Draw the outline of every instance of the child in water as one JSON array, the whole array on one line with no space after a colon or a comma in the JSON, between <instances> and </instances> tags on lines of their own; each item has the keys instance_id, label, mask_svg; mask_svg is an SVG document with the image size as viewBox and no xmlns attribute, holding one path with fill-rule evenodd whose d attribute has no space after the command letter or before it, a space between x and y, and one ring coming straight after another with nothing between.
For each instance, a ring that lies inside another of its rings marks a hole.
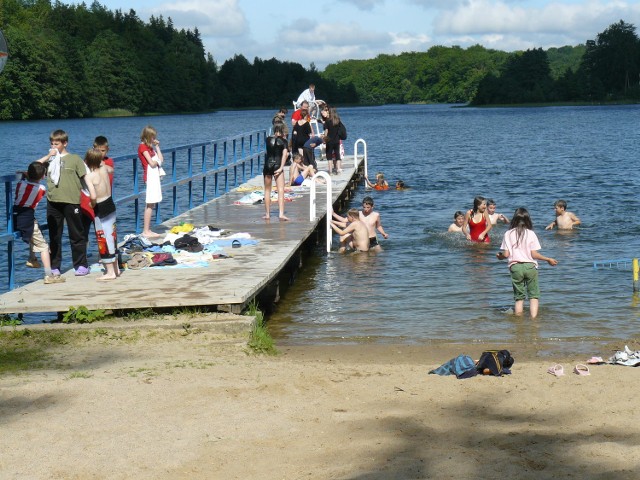
<instances>
[{"instance_id":1,"label":"child in water","mask_svg":"<svg viewBox=\"0 0 640 480\"><path fill-rule=\"evenodd\" d=\"M474 197L474 204L472 209L467 212L462 230L468 240L475 242L485 243L489 243L490 239L488 234L492 227L491 221L487 211L487 202L485 198L481 196Z\"/></svg>"},{"instance_id":2,"label":"child in water","mask_svg":"<svg viewBox=\"0 0 640 480\"><path fill-rule=\"evenodd\" d=\"M376 174L376 183L372 184L367 177L365 177L365 181L368 187L372 188L376 190L388 190L389 188L388 182L384 179L384 174L380 172Z\"/></svg>"},{"instance_id":3,"label":"child in water","mask_svg":"<svg viewBox=\"0 0 640 480\"><path fill-rule=\"evenodd\" d=\"M550 230L557 226L558 229L573 229L573 227L581 224L580 220L574 213L566 211L567 206L567 202L563 200L558 200L554 203L554 207L556 216L556 220L550 223L545 229Z\"/></svg>"},{"instance_id":4,"label":"child in water","mask_svg":"<svg viewBox=\"0 0 640 480\"><path fill-rule=\"evenodd\" d=\"M462 228L464 224L465 218L465 214L461 211L456 211L453 217L455 222L451 224L448 229L448 232L458 232L462 233L463 232Z\"/></svg>"},{"instance_id":5,"label":"child in water","mask_svg":"<svg viewBox=\"0 0 640 480\"><path fill-rule=\"evenodd\" d=\"M536 317L538 313L540 291L538 281L538 260L545 261L552 266L558 265L556 260L542 255L537 251L541 249L539 241L533 230L532 222L528 212L525 208L517 208L510 224L510 229L505 233L500 252L495 255L500 260L508 259L508 264L511 276L515 303L513 312L517 315L522 315L524 306L524 300L528 295L530 307L530 315L532 319Z\"/></svg>"}]
</instances>

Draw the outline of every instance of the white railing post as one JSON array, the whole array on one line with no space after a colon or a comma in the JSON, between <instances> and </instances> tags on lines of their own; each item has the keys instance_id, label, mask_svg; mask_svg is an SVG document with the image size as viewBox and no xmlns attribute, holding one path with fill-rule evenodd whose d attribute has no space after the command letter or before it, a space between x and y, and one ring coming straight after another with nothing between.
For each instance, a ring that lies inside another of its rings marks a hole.
<instances>
[{"instance_id":1,"label":"white railing post","mask_svg":"<svg viewBox=\"0 0 640 480\"><path fill-rule=\"evenodd\" d=\"M310 221L315 221L316 217L316 184L317 186L316 178L321 177L325 179L326 183L326 217L327 215L326 224L326 236L327 252L330 252L332 240L331 216L333 211L332 208L332 185L331 178L327 172L319 171L311 178L310 199Z\"/></svg>"},{"instance_id":2,"label":"white railing post","mask_svg":"<svg viewBox=\"0 0 640 480\"><path fill-rule=\"evenodd\" d=\"M361 144L363 145L364 155L364 177L368 178L368 170L367 145L364 139L360 138L354 144L354 170L358 169L357 168L358 156L358 145ZM366 181L365 184L366 186Z\"/></svg>"}]
</instances>

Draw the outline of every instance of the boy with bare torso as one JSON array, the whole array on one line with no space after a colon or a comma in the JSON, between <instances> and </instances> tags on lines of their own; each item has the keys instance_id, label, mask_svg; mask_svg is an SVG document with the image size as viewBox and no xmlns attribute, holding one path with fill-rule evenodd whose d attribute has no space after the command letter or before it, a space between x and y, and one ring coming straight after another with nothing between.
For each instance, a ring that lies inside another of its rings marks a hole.
<instances>
[{"instance_id":1,"label":"boy with bare torso","mask_svg":"<svg viewBox=\"0 0 640 480\"><path fill-rule=\"evenodd\" d=\"M362 211L359 212L359 220L365 224L368 230L369 244L369 250L374 251L381 251L382 249L378 242L376 234L376 229L386 240L388 236L381 224L380 214L373 211L374 203L373 199L369 196L368 196L363 199L362 206ZM333 213L333 218L345 225L348 219Z\"/></svg>"},{"instance_id":2,"label":"boy with bare torso","mask_svg":"<svg viewBox=\"0 0 640 480\"><path fill-rule=\"evenodd\" d=\"M103 163L103 153L97 149L90 149L85 155L85 162L90 171L86 176L86 180L91 196L91 201L95 214L95 228L100 259L105 269L105 274L96 280L102 281L114 280L120 274L116 256L117 235L116 226L116 207L111 195L111 183L109 174L114 170Z\"/></svg>"},{"instance_id":3,"label":"boy with bare torso","mask_svg":"<svg viewBox=\"0 0 640 480\"><path fill-rule=\"evenodd\" d=\"M580 220L574 213L566 211L567 206L567 202L563 200L559 200L554 203L554 207L556 216L556 220L549 224L545 229L550 230L557 226L558 229L563 229L565 230L570 229L581 224Z\"/></svg>"},{"instance_id":4,"label":"boy with bare torso","mask_svg":"<svg viewBox=\"0 0 640 480\"><path fill-rule=\"evenodd\" d=\"M341 246L339 250L340 253L345 253L348 247L358 252L365 252L369 251L369 236L368 229L364 222L359 219L359 213L357 209L350 209L347 214L348 225L341 228L342 222L331 221L331 225L334 231L340 235Z\"/></svg>"}]
</instances>

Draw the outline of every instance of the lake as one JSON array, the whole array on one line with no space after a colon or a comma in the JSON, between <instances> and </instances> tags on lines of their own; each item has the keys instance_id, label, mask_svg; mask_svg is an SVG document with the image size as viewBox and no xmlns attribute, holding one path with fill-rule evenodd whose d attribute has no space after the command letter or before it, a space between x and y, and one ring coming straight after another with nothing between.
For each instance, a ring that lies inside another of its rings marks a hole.
<instances>
[{"instance_id":1,"label":"lake","mask_svg":"<svg viewBox=\"0 0 640 480\"><path fill-rule=\"evenodd\" d=\"M638 210L636 173L640 118L640 106L515 108L481 109L442 105L400 105L339 109L348 131L347 153L353 153L353 141L364 137L368 146L370 178L383 171L390 184L401 178L411 189L403 191L366 191L360 188L351 205L359 207L365 194L373 197L389 239L380 241L385 251L377 255L329 255L319 245L269 319L270 330L280 344L309 344L399 342L565 342L570 346L589 341L623 340L637 335L638 309L629 267L594 269L593 262L638 256L640 224L634 214ZM240 111L197 115L0 123L0 157L5 175L47 153L49 132L60 127L70 133L69 151L83 153L99 133L109 137L113 157L136 151L140 130L148 123L154 124L165 147L216 139L269 126L273 111ZM455 211L470 209L476 194L495 199L498 211L510 217L517 206L529 209L544 254L560 261L557 267L540 264L541 306L536 322L504 313L513 301L507 264L494 259L506 227L493 228L489 245L470 244L462 236L445 233ZM582 219L582 227L569 233L543 230L554 218L553 202L560 198L567 200L569 209ZM116 189L131 180L122 175L116 179ZM29 272L20 271L19 280L25 281ZM119 228L127 225L127 219L119 219Z\"/></svg>"}]
</instances>

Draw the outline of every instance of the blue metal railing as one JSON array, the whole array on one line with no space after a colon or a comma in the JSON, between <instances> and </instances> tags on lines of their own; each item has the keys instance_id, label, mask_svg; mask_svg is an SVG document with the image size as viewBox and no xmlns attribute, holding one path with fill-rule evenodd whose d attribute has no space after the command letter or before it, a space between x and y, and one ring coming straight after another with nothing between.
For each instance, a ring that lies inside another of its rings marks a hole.
<instances>
[{"instance_id":1,"label":"blue metal railing","mask_svg":"<svg viewBox=\"0 0 640 480\"><path fill-rule=\"evenodd\" d=\"M181 213L228 192L238 185L259 174L261 165L264 161L266 130L259 130L223 139L168 148L163 148L164 162L163 166L171 181L164 180L162 186L163 192L171 191L171 217L175 217ZM133 204L135 223L135 233L140 233L140 209L144 208L146 192L141 190L139 175L141 168L137 153L112 158L116 166L116 183L113 194L114 200L117 206ZM0 235L0 242L7 245L8 290L15 288L15 264L14 243L19 237L13 229L12 214L14 198L14 186L21 176L13 174L1 176L0 181L4 182L5 190L5 232ZM126 178L124 166L128 160L132 166L132 191L117 197L118 178ZM163 219L161 203L156 206L155 223L162 223ZM47 224L39 224L41 230L48 229ZM223 180L221 189L221 174Z\"/></svg>"}]
</instances>

